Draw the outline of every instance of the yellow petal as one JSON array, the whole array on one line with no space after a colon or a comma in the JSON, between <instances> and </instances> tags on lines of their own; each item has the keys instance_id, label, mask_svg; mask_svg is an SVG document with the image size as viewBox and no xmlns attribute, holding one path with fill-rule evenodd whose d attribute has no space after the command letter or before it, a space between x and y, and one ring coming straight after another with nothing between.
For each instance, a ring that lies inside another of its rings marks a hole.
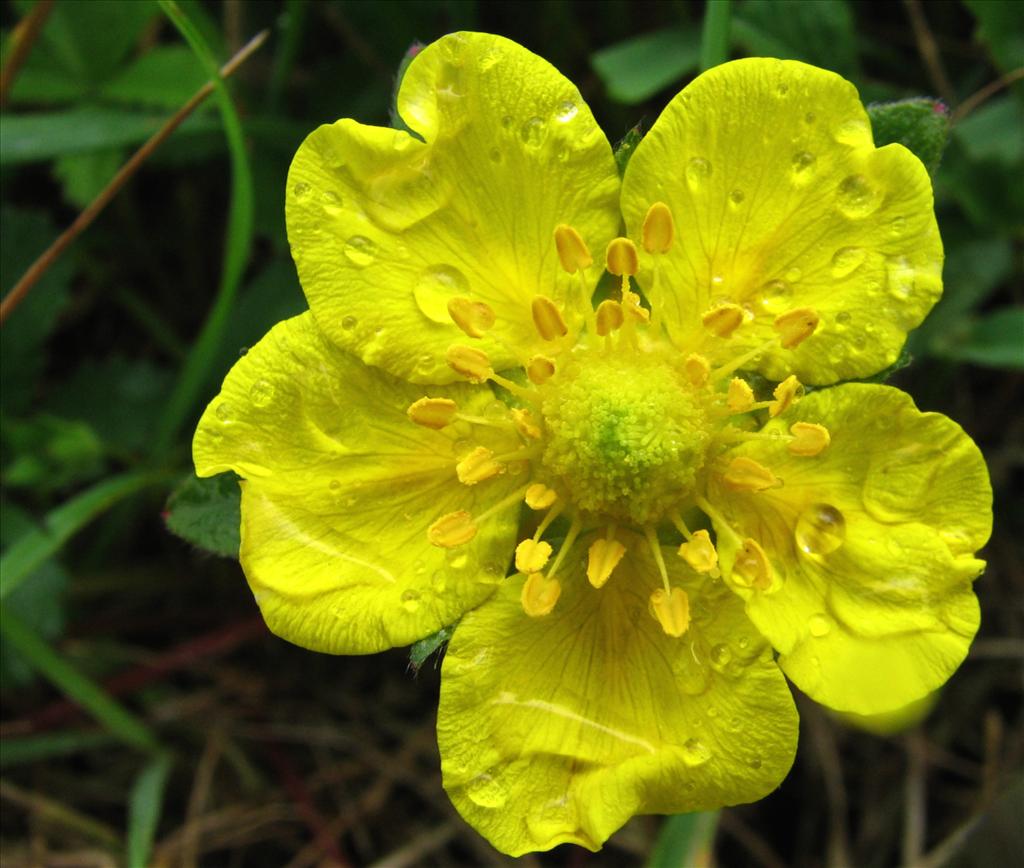
<instances>
[{"instance_id":1,"label":"yellow petal","mask_svg":"<svg viewBox=\"0 0 1024 868\"><path fill-rule=\"evenodd\" d=\"M318 323L333 342L394 374L420 382L449 382L455 379L445 363L445 350L460 333L448 315L448 300L462 295L486 303L497 316L496 324L480 341L499 371L518 363L509 346L533 352L541 343L531 323L530 300L539 293L556 301L572 326L583 318L583 299L578 280L562 271L553 234L559 224L570 223L592 249L601 249L617 231L619 181L610 146L576 88L547 62L503 37L457 32L426 46L407 67L397 98L397 110L415 134L343 120L318 128L302 144L289 170L286 222L300 280Z\"/></svg>"},{"instance_id":2,"label":"yellow petal","mask_svg":"<svg viewBox=\"0 0 1024 868\"><path fill-rule=\"evenodd\" d=\"M638 238L651 204L662 200L676 216L686 215L685 227L670 251L659 258L657 287L651 271L642 269L637 278L679 346L691 347L720 363L775 338L774 318L794 308L811 308L821 317L817 330L791 351L775 346L763 353L756 369L773 381L794 373L805 383L822 384L869 376L895 361L910 329L918 325L941 294L942 247L935 220L930 179L922 163L900 144L874 149L870 124L853 85L833 73L796 62L754 58L723 64L701 75L670 103L635 150L624 175L622 205L629 236ZM756 315L724 345L705 335L698 317L714 305L737 304Z\"/></svg>"},{"instance_id":3,"label":"yellow petal","mask_svg":"<svg viewBox=\"0 0 1024 868\"><path fill-rule=\"evenodd\" d=\"M746 599L749 616L780 653L780 664L793 681L817 701L839 710L871 715L902 707L944 684L963 659L978 625L978 608L971 584L984 565L973 554L987 541L991 527L991 491L984 462L978 449L956 424L940 414L918 412L909 396L896 389L880 385L850 384L810 393L782 419L771 421L764 430L781 436L748 441L731 449L734 458L768 463L786 484L758 493L738 491L711 478L709 498L733 531L756 540L768 555L774 573L774 593L762 594L734 583ZM831 436L830 448L813 458L791 454L784 435L792 422L826 425ZM727 577L740 556L735 538L719 527L719 555Z\"/></svg>"},{"instance_id":4,"label":"yellow petal","mask_svg":"<svg viewBox=\"0 0 1024 868\"><path fill-rule=\"evenodd\" d=\"M527 618L521 604L522 578L508 579L488 601L465 616L455 631L443 664L438 730L444 785L460 814L502 852L514 855L570 842L595 850L634 814L690 812L755 800L771 791L788 771L795 750L797 721L792 699L767 646L744 616L741 601L713 580L693 574L679 559L667 558L672 585L685 592L693 608L693 620L682 638L669 637L648 610L649 596L662 582L642 537L622 535L630 551L617 568L616 579L597 592L581 573L592 538L580 538L566 558L559 602L545 618Z\"/></svg>"},{"instance_id":5,"label":"yellow petal","mask_svg":"<svg viewBox=\"0 0 1024 868\"><path fill-rule=\"evenodd\" d=\"M243 479L240 561L270 630L298 645L332 653L366 653L408 644L450 623L489 594L504 572L514 543L515 509L491 516L466 545L450 550L431 545L426 530L442 515L459 511L478 514L510 493L519 482L502 477L469 489L456 481L451 437L408 420L407 409L422 390L363 364L323 338L308 313L279 324L235 364L200 421L192 447L197 471L202 477L234 469ZM494 399L489 387L452 386L432 388L438 398L451 398L469 413L481 413ZM489 428L483 434L518 442L516 435ZM508 451L502 439L487 441L495 451Z\"/></svg>"}]
</instances>

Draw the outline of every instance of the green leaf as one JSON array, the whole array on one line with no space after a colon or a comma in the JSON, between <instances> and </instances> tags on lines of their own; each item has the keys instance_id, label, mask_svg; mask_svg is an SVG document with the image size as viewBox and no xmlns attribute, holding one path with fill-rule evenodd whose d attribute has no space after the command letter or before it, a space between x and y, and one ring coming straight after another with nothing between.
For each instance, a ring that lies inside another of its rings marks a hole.
<instances>
[{"instance_id":1,"label":"green leaf","mask_svg":"<svg viewBox=\"0 0 1024 868\"><path fill-rule=\"evenodd\" d=\"M112 179L124 161L125 155L123 150L114 148L79 154L67 154L56 159L53 169L54 174L62 184L65 198L79 209L84 209L103 189Z\"/></svg>"},{"instance_id":2,"label":"green leaf","mask_svg":"<svg viewBox=\"0 0 1024 868\"><path fill-rule=\"evenodd\" d=\"M129 817L126 841L126 866L142 866L150 864L150 855L160 817L164 795L172 765L171 755L160 753L145 766L136 779L129 797L128 808Z\"/></svg>"},{"instance_id":3,"label":"green leaf","mask_svg":"<svg viewBox=\"0 0 1024 868\"><path fill-rule=\"evenodd\" d=\"M602 81L612 99L625 104L641 103L698 68L700 56L700 29L691 25L678 25L635 37L597 52L591 56L591 65Z\"/></svg>"},{"instance_id":4,"label":"green leaf","mask_svg":"<svg viewBox=\"0 0 1024 868\"><path fill-rule=\"evenodd\" d=\"M948 109L941 101L922 97L895 102L869 105L867 110L871 123L876 148L896 142L906 147L920 159L927 169L930 175L934 175L939 166L949 136L950 124Z\"/></svg>"},{"instance_id":5,"label":"green leaf","mask_svg":"<svg viewBox=\"0 0 1024 868\"><path fill-rule=\"evenodd\" d=\"M430 656L440 649L451 639L457 625L451 625L442 628L435 633L413 644L410 649L410 665L414 671L418 671Z\"/></svg>"},{"instance_id":6,"label":"green leaf","mask_svg":"<svg viewBox=\"0 0 1024 868\"><path fill-rule=\"evenodd\" d=\"M65 731L18 738L5 738L3 745L3 750L0 754L0 769L19 765L32 764L58 757L68 756L84 751L108 747L115 739L110 733L100 730L65 730Z\"/></svg>"},{"instance_id":7,"label":"green leaf","mask_svg":"<svg viewBox=\"0 0 1024 868\"><path fill-rule=\"evenodd\" d=\"M978 161L990 160L1008 166L1020 164L1024 159L1024 106L1011 96L992 100L955 125L954 134L963 147L969 158Z\"/></svg>"},{"instance_id":8,"label":"green leaf","mask_svg":"<svg viewBox=\"0 0 1024 868\"><path fill-rule=\"evenodd\" d=\"M178 536L205 551L224 557L238 558L240 543L240 489L237 477L231 472L208 478L188 477L171 495L167 504L165 518L168 529Z\"/></svg>"},{"instance_id":9,"label":"green leaf","mask_svg":"<svg viewBox=\"0 0 1024 868\"><path fill-rule=\"evenodd\" d=\"M975 37L980 42L987 45L1001 71L1007 73L1020 66L1024 55L1024 17L1018 3L1004 2L989 0L964 0L965 4L978 20Z\"/></svg>"},{"instance_id":10,"label":"green leaf","mask_svg":"<svg viewBox=\"0 0 1024 868\"><path fill-rule=\"evenodd\" d=\"M125 105L175 110L185 103L207 81L207 76L186 45L160 45L143 55L103 85L99 92L102 99Z\"/></svg>"},{"instance_id":11,"label":"green leaf","mask_svg":"<svg viewBox=\"0 0 1024 868\"><path fill-rule=\"evenodd\" d=\"M639 123L629 130L616 146L614 153L620 179L624 174L628 164L643 136Z\"/></svg>"},{"instance_id":12,"label":"green leaf","mask_svg":"<svg viewBox=\"0 0 1024 868\"><path fill-rule=\"evenodd\" d=\"M103 447L95 432L85 423L47 415L41 415L24 420L3 418L0 430L4 453L3 482L9 489L29 488L39 492L49 492L94 478L104 470Z\"/></svg>"},{"instance_id":13,"label":"green leaf","mask_svg":"<svg viewBox=\"0 0 1024 868\"><path fill-rule=\"evenodd\" d=\"M705 15L702 28L699 66L702 71L723 63L729 59L730 38L731 0L708 0L705 7Z\"/></svg>"},{"instance_id":14,"label":"green leaf","mask_svg":"<svg viewBox=\"0 0 1024 868\"><path fill-rule=\"evenodd\" d=\"M750 55L800 60L833 70L848 77L856 77L859 70L857 42L854 20L850 7L844 0L818 0L812 3L805 0L749 0L736 8L733 16L732 31L733 41L744 47Z\"/></svg>"},{"instance_id":15,"label":"green leaf","mask_svg":"<svg viewBox=\"0 0 1024 868\"><path fill-rule=\"evenodd\" d=\"M1005 307L966 323L963 328L934 341L932 345L935 354L957 361L971 363L987 367L1004 368L1019 370L1024 369L1024 307Z\"/></svg>"},{"instance_id":16,"label":"green leaf","mask_svg":"<svg viewBox=\"0 0 1024 868\"><path fill-rule=\"evenodd\" d=\"M718 811L673 815L664 820L646 868L682 868L686 866L705 865L710 864L710 851L718 821Z\"/></svg>"}]
</instances>

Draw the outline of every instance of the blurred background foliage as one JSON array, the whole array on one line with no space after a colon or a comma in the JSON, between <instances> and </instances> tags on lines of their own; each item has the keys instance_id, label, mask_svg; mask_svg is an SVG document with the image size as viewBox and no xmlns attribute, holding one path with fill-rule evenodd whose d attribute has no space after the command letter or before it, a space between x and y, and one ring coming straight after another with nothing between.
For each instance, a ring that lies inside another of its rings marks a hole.
<instances>
[{"instance_id":1,"label":"blurred background foliage","mask_svg":"<svg viewBox=\"0 0 1024 868\"><path fill-rule=\"evenodd\" d=\"M934 181L946 252L945 297L907 344L911 364L893 376L924 408L950 413L979 442L989 462L996 494L996 528L979 591L984 625L967 661L943 692L915 710L916 724L834 720L801 698L802 734L798 763L778 792L759 803L710 815L635 819L596 856L569 846L521 861L528 865L997 865L1023 852L1021 663L1024 659L1021 369L1024 365L1024 18L1019 2L739 0L735 2L436 2L55 0L8 0L2 7L4 101L0 131L0 287L5 293L146 140L252 36L267 29L267 41L151 155L96 221L55 261L3 325L0 405L2 664L1 839L4 865L471 865L507 863L458 819L442 793L432 729L438 679L434 661L411 671L405 652L337 660L305 653L267 635L231 553L237 548L237 488L229 477L204 486L190 481L189 440L198 414L235 358L274 323L305 308L285 238L283 195L289 160L308 131L344 115L386 126L396 71L408 47L460 28L500 32L549 59L578 84L612 142L652 124L664 102L702 67L728 56L767 55L800 59L837 71L857 84L866 103L930 96L948 105L951 134Z\"/></svg>"}]
</instances>

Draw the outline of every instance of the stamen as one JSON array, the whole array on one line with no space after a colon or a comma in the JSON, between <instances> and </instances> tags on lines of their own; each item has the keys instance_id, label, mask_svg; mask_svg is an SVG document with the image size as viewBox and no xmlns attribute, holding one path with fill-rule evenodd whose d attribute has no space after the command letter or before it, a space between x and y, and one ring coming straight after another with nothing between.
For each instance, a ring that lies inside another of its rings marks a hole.
<instances>
[{"instance_id":1,"label":"stamen","mask_svg":"<svg viewBox=\"0 0 1024 868\"><path fill-rule=\"evenodd\" d=\"M494 325L496 317L492 307L481 301L473 301L464 297L456 297L449 300L447 305L448 313L457 326L468 336L474 338L481 338Z\"/></svg>"},{"instance_id":2,"label":"stamen","mask_svg":"<svg viewBox=\"0 0 1024 868\"><path fill-rule=\"evenodd\" d=\"M474 485L480 482L505 472L507 468L502 464L495 460L493 451L483 446L477 446L464 458L456 464L456 473L459 481L468 486Z\"/></svg>"},{"instance_id":3,"label":"stamen","mask_svg":"<svg viewBox=\"0 0 1024 868\"><path fill-rule=\"evenodd\" d=\"M608 538L598 539L589 547L588 554L587 577L593 587L600 588L605 584L613 571L619 563L626 551L625 546L610 536ZM614 528L609 528L610 534L614 532Z\"/></svg>"},{"instance_id":4,"label":"stamen","mask_svg":"<svg viewBox=\"0 0 1024 868\"><path fill-rule=\"evenodd\" d=\"M565 556L571 548L580 532L583 527L578 517L574 517L567 532L566 536L560 547L553 564L547 574L552 577L556 574Z\"/></svg>"},{"instance_id":5,"label":"stamen","mask_svg":"<svg viewBox=\"0 0 1024 868\"><path fill-rule=\"evenodd\" d=\"M710 372L710 362L704 357L697 354L690 354L684 362L684 368L688 378L693 386L698 387L704 386L708 380Z\"/></svg>"},{"instance_id":6,"label":"stamen","mask_svg":"<svg viewBox=\"0 0 1024 868\"><path fill-rule=\"evenodd\" d=\"M407 410L407 414L410 420L418 425L440 431L455 419L457 412L457 404L452 399L423 397L414 402Z\"/></svg>"},{"instance_id":7,"label":"stamen","mask_svg":"<svg viewBox=\"0 0 1024 868\"><path fill-rule=\"evenodd\" d=\"M552 548L549 543L530 539L524 539L517 546L515 552L515 565L517 570L524 573L537 573L543 570L552 553Z\"/></svg>"},{"instance_id":8,"label":"stamen","mask_svg":"<svg viewBox=\"0 0 1024 868\"><path fill-rule=\"evenodd\" d=\"M802 395L803 387L794 374L790 376L780 383L773 392L774 401L769 406L769 415L772 419L788 409Z\"/></svg>"},{"instance_id":9,"label":"stamen","mask_svg":"<svg viewBox=\"0 0 1024 868\"><path fill-rule=\"evenodd\" d=\"M599 336L606 336L622 326L624 319L623 309L620 303L611 299L605 299L598 307L596 313L596 331Z\"/></svg>"},{"instance_id":10,"label":"stamen","mask_svg":"<svg viewBox=\"0 0 1024 868\"><path fill-rule=\"evenodd\" d=\"M731 573L731 578L742 587L766 590L772 586L772 570L766 554L761 546L751 538L745 538L737 555Z\"/></svg>"},{"instance_id":11,"label":"stamen","mask_svg":"<svg viewBox=\"0 0 1024 868\"><path fill-rule=\"evenodd\" d=\"M680 587L666 589L658 588L651 594L650 603L653 614L666 634L674 638L679 638L687 632L690 620L688 595Z\"/></svg>"},{"instance_id":12,"label":"stamen","mask_svg":"<svg viewBox=\"0 0 1024 868\"><path fill-rule=\"evenodd\" d=\"M521 408L511 409L511 414L516 430L523 436L530 439L539 439L542 435L541 429L536 423L532 415L528 409Z\"/></svg>"},{"instance_id":13,"label":"stamen","mask_svg":"<svg viewBox=\"0 0 1024 868\"><path fill-rule=\"evenodd\" d=\"M478 527L474 522L470 513L464 510L460 510L445 515L436 520L427 530L428 540L435 546L446 548L451 548L467 543L475 537Z\"/></svg>"},{"instance_id":14,"label":"stamen","mask_svg":"<svg viewBox=\"0 0 1024 868\"><path fill-rule=\"evenodd\" d=\"M557 579L545 577L542 573L537 572L529 575L523 586L521 593L521 604L524 611L529 617L540 617L550 614L557 602L561 594L561 586Z\"/></svg>"},{"instance_id":15,"label":"stamen","mask_svg":"<svg viewBox=\"0 0 1024 868\"><path fill-rule=\"evenodd\" d=\"M651 525L644 526L644 533L650 549L658 567L666 593L670 591L669 581L666 567L660 545L658 541L655 529Z\"/></svg>"},{"instance_id":16,"label":"stamen","mask_svg":"<svg viewBox=\"0 0 1024 868\"><path fill-rule=\"evenodd\" d=\"M606 250L606 268L612 275L623 277L623 287L628 289L628 278L636 274L638 270L638 254L635 244L627 238L620 237L612 240Z\"/></svg>"},{"instance_id":17,"label":"stamen","mask_svg":"<svg viewBox=\"0 0 1024 868\"><path fill-rule=\"evenodd\" d=\"M788 450L795 455L811 457L819 454L830 445L830 435L827 429L820 424L803 422L797 422L790 426L790 432L794 439L788 445Z\"/></svg>"},{"instance_id":18,"label":"stamen","mask_svg":"<svg viewBox=\"0 0 1024 868\"><path fill-rule=\"evenodd\" d=\"M799 308L781 314L774 320L773 327L779 334L781 346L786 349L794 349L815 331L820 321L818 314L811 308Z\"/></svg>"},{"instance_id":19,"label":"stamen","mask_svg":"<svg viewBox=\"0 0 1024 868\"><path fill-rule=\"evenodd\" d=\"M700 573L710 573L715 570L718 562L718 554L707 530L701 529L693 533L690 539L682 544L678 550L678 554L691 568Z\"/></svg>"},{"instance_id":20,"label":"stamen","mask_svg":"<svg viewBox=\"0 0 1024 868\"><path fill-rule=\"evenodd\" d=\"M734 413L744 413L749 411L753 407L754 401L754 394L752 389L748 383L744 380L739 378L733 378L729 384L726 403L728 408Z\"/></svg>"},{"instance_id":21,"label":"stamen","mask_svg":"<svg viewBox=\"0 0 1024 868\"><path fill-rule=\"evenodd\" d=\"M560 515L564 508L564 504L558 503L549 509L547 513L537 527L532 538L536 541L540 540L554 521Z\"/></svg>"},{"instance_id":22,"label":"stamen","mask_svg":"<svg viewBox=\"0 0 1024 868\"><path fill-rule=\"evenodd\" d=\"M564 271L570 274L585 270L593 264L593 258L586 244L576 229L566 224L559 224L554 231L554 239L561 266Z\"/></svg>"},{"instance_id":23,"label":"stamen","mask_svg":"<svg viewBox=\"0 0 1024 868\"><path fill-rule=\"evenodd\" d=\"M539 295L534 297L530 307L535 327L544 341L552 341L566 335L568 331L566 324L557 306L549 297Z\"/></svg>"},{"instance_id":24,"label":"stamen","mask_svg":"<svg viewBox=\"0 0 1024 868\"><path fill-rule=\"evenodd\" d=\"M480 350L462 345L453 345L446 351L446 360L451 368L474 383L481 383L485 382L494 375L487 354Z\"/></svg>"},{"instance_id":25,"label":"stamen","mask_svg":"<svg viewBox=\"0 0 1024 868\"><path fill-rule=\"evenodd\" d=\"M533 403L539 403L540 398L532 388L525 387L506 377L491 371L489 379L512 393L521 399Z\"/></svg>"},{"instance_id":26,"label":"stamen","mask_svg":"<svg viewBox=\"0 0 1024 868\"><path fill-rule=\"evenodd\" d=\"M675 233L675 228L672 214L668 206L662 202L656 202L650 206L644 220L641 233L643 246L646 252L654 254L660 254L667 253L673 245Z\"/></svg>"},{"instance_id":27,"label":"stamen","mask_svg":"<svg viewBox=\"0 0 1024 868\"><path fill-rule=\"evenodd\" d=\"M555 362L551 358L541 355L536 355L531 358L526 367L527 375L531 382L537 385L541 385L553 376L555 372Z\"/></svg>"},{"instance_id":28,"label":"stamen","mask_svg":"<svg viewBox=\"0 0 1024 868\"><path fill-rule=\"evenodd\" d=\"M648 322L650 319L650 312L640 304L640 296L623 286L622 291L622 300L621 304L623 311L629 314L635 321L642 322Z\"/></svg>"},{"instance_id":29,"label":"stamen","mask_svg":"<svg viewBox=\"0 0 1024 868\"><path fill-rule=\"evenodd\" d=\"M750 458L740 456L733 459L722 477L723 481L735 490L759 492L780 486L781 482L772 471Z\"/></svg>"},{"instance_id":30,"label":"stamen","mask_svg":"<svg viewBox=\"0 0 1024 868\"><path fill-rule=\"evenodd\" d=\"M744 310L737 305L729 303L713 308L703 314L702 323L710 332L720 338L728 339L742 323L744 318Z\"/></svg>"},{"instance_id":31,"label":"stamen","mask_svg":"<svg viewBox=\"0 0 1024 868\"><path fill-rule=\"evenodd\" d=\"M475 518L474 521L478 526L491 516L505 509L509 506L518 503L523 497L529 486L523 486L491 506L486 510Z\"/></svg>"},{"instance_id":32,"label":"stamen","mask_svg":"<svg viewBox=\"0 0 1024 868\"><path fill-rule=\"evenodd\" d=\"M527 489L525 493L525 503L533 510L541 510L550 507L557 499L557 493L542 483L533 483Z\"/></svg>"}]
</instances>

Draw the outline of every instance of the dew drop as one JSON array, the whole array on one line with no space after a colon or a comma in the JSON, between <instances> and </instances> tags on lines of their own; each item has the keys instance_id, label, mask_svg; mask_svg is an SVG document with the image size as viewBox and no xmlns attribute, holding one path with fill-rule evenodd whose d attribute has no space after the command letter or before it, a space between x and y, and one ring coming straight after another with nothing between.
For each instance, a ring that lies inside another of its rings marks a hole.
<instances>
[{"instance_id":1,"label":"dew drop","mask_svg":"<svg viewBox=\"0 0 1024 868\"><path fill-rule=\"evenodd\" d=\"M756 770L760 769L762 765L762 761L758 756L750 760L749 765L751 769Z\"/></svg>"},{"instance_id":2,"label":"dew drop","mask_svg":"<svg viewBox=\"0 0 1024 868\"><path fill-rule=\"evenodd\" d=\"M520 139L528 149L535 150L541 147L547 136L547 127L543 119L535 116L526 121L519 130Z\"/></svg>"},{"instance_id":3,"label":"dew drop","mask_svg":"<svg viewBox=\"0 0 1024 868\"><path fill-rule=\"evenodd\" d=\"M725 643L714 645L710 653L710 658L713 665L720 667L727 665L731 661L732 657L731 651Z\"/></svg>"},{"instance_id":4,"label":"dew drop","mask_svg":"<svg viewBox=\"0 0 1024 868\"><path fill-rule=\"evenodd\" d=\"M342 198L338 193L332 190L328 190L323 193L323 200L328 208L339 208L342 204Z\"/></svg>"},{"instance_id":5,"label":"dew drop","mask_svg":"<svg viewBox=\"0 0 1024 868\"><path fill-rule=\"evenodd\" d=\"M814 112L809 112L805 115L804 119L806 123L811 124L816 121L816 116Z\"/></svg>"},{"instance_id":6,"label":"dew drop","mask_svg":"<svg viewBox=\"0 0 1024 868\"><path fill-rule=\"evenodd\" d=\"M330 491L335 492L339 491L341 487L341 482L337 479L333 479L329 482L328 487Z\"/></svg>"},{"instance_id":7,"label":"dew drop","mask_svg":"<svg viewBox=\"0 0 1024 868\"><path fill-rule=\"evenodd\" d=\"M783 82L778 84L777 88L777 92L780 97L785 97L789 92L790 88L788 83Z\"/></svg>"},{"instance_id":8,"label":"dew drop","mask_svg":"<svg viewBox=\"0 0 1024 868\"><path fill-rule=\"evenodd\" d=\"M890 233L894 236L900 236L906 231L907 221L905 217L901 216L896 216L890 223Z\"/></svg>"},{"instance_id":9,"label":"dew drop","mask_svg":"<svg viewBox=\"0 0 1024 868\"><path fill-rule=\"evenodd\" d=\"M793 155L791 162L791 167L794 179L802 182L809 180L813 175L815 170L816 158L814 154L808 151L799 151Z\"/></svg>"},{"instance_id":10,"label":"dew drop","mask_svg":"<svg viewBox=\"0 0 1024 868\"><path fill-rule=\"evenodd\" d=\"M350 315L345 315L341 321L341 326L343 330L350 331L355 328L358 323L357 317Z\"/></svg>"},{"instance_id":11,"label":"dew drop","mask_svg":"<svg viewBox=\"0 0 1024 868\"><path fill-rule=\"evenodd\" d=\"M447 307L449 301L454 297L469 294L469 284L464 274L454 266L442 264L433 266L423 271L413 289L414 299L421 312L434 323L448 324L452 323Z\"/></svg>"},{"instance_id":12,"label":"dew drop","mask_svg":"<svg viewBox=\"0 0 1024 868\"><path fill-rule=\"evenodd\" d=\"M507 801L507 789L498 779L487 773L478 775L470 781L467 787L467 795L477 806L494 809L502 807Z\"/></svg>"},{"instance_id":13,"label":"dew drop","mask_svg":"<svg viewBox=\"0 0 1024 868\"><path fill-rule=\"evenodd\" d=\"M377 245L370 239L361 235L353 235L347 241L344 248L345 257L355 266L361 268L365 267L372 263L376 257L377 251Z\"/></svg>"},{"instance_id":14,"label":"dew drop","mask_svg":"<svg viewBox=\"0 0 1024 868\"><path fill-rule=\"evenodd\" d=\"M410 589L403 592L400 597L402 606L407 612L412 613L416 612L419 608L420 604L420 593Z\"/></svg>"},{"instance_id":15,"label":"dew drop","mask_svg":"<svg viewBox=\"0 0 1024 868\"><path fill-rule=\"evenodd\" d=\"M745 199L745 195L743 191L735 188L729 195L729 200L732 205L737 206L741 205Z\"/></svg>"},{"instance_id":16,"label":"dew drop","mask_svg":"<svg viewBox=\"0 0 1024 868\"><path fill-rule=\"evenodd\" d=\"M711 757L711 752L701 741L695 738L688 738L682 746L682 751L684 762L691 767L695 767L706 763Z\"/></svg>"},{"instance_id":17,"label":"dew drop","mask_svg":"<svg viewBox=\"0 0 1024 868\"><path fill-rule=\"evenodd\" d=\"M296 198L304 198L310 191L310 185L305 182L297 182L293 187L293 193Z\"/></svg>"},{"instance_id":18,"label":"dew drop","mask_svg":"<svg viewBox=\"0 0 1024 868\"><path fill-rule=\"evenodd\" d=\"M578 113L578 108L576 104L569 100L561 102L556 108L555 113L555 118L562 123L566 123L574 119Z\"/></svg>"},{"instance_id":19,"label":"dew drop","mask_svg":"<svg viewBox=\"0 0 1024 868\"><path fill-rule=\"evenodd\" d=\"M467 554L463 552L459 552L455 549L450 549L449 551L452 555L449 564L450 568L454 570L463 570L468 564L468 558Z\"/></svg>"},{"instance_id":20,"label":"dew drop","mask_svg":"<svg viewBox=\"0 0 1024 868\"><path fill-rule=\"evenodd\" d=\"M215 408L215 414L220 421L226 423L231 421L233 411L230 405L226 402L222 402Z\"/></svg>"},{"instance_id":21,"label":"dew drop","mask_svg":"<svg viewBox=\"0 0 1024 868\"><path fill-rule=\"evenodd\" d=\"M489 50L479 58L478 63L479 69L483 72L487 72L494 68L500 61L500 56L497 51Z\"/></svg>"},{"instance_id":22,"label":"dew drop","mask_svg":"<svg viewBox=\"0 0 1024 868\"><path fill-rule=\"evenodd\" d=\"M832 623L831 619L826 615L819 613L811 616L808 622L808 629L812 636L817 638L821 638L827 635L831 631Z\"/></svg>"},{"instance_id":23,"label":"dew drop","mask_svg":"<svg viewBox=\"0 0 1024 868\"><path fill-rule=\"evenodd\" d=\"M880 206L881 198L878 192L863 175L850 175L841 182L837 191L838 196L837 205L841 213L851 219L862 219L873 213Z\"/></svg>"},{"instance_id":24,"label":"dew drop","mask_svg":"<svg viewBox=\"0 0 1024 868\"><path fill-rule=\"evenodd\" d=\"M810 506L801 513L797 520L794 532L797 547L806 554L825 555L837 550L845 541L846 523L843 514L836 508L828 504L818 503Z\"/></svg>"},{"instance_id":25,"label":"dew drop","mask_svg":"<svg viewBox=\"0 0 1024 868\"><path fill-rule=\"evenodd\" d=\"M502 152L496 147L490 149L488 154L489 158L493 163L497 164L501 162L503 158Z\"/></svg>"},{"instance_id":26,"label":"dew drop","mask_svg":"<svg viewBox=\"0 0 1024 868\"><path fill-rule=\"evenodd\" d=\"M871 136L870 129L866 121L860 120L851 120L844 123L836 130L835 137L837 141L844 144L857 145L863 144L867 139L869 142Z\"/></svg>"},{"instance_id":27,"label":"dew drop","mask_svg":"<svg viewBox=\"0 0 1024 868\"><path fill-rule=\"evenodd\" d=\"M864 248L856 247L845 247L836 251L831 260L831 274L833 278L840 279L847 277L859 268L866 259L867 253Z\"/></svg>"},{"instance_id":28,"label":"dew drop","mask_svg":"<svg viewBox=\"0 0 1024 868\"><path fill-rule=\"evenodd\" d=\"M502 124L503 128L507 130L511 128L514 122L514 118L510 115L505 115L502 119Z\"/></svg>"},{"instance_id":29,"label":"dew drop","mask_svg":"<svg viewBox=\"0 0 1024 868\"><path fill-rule=\"evenodd\" d=\"M800 280L802 276L802 270L798 267L791 267L785 274L785 281L789 283L794 283Z\"/></svg>"},{"instance_id":30,"label":"dew drop","mask_svg":"<svg viewBox=\"0 0 1024 868\"><path fill-rule=\"evenodd\" d=\"M892 295L899 299L907 299L913 294L916 286L916 271L906 257L893 257L887 264L886 271L888 287Z\"/></svg>"},{"instance_id":31,"label":"dew drop","mask_svg":"<svg viewBox=\"0 0 1024 868\"><path fill-rule=\"evenodd\" d=\"M737 643L740 649L746 650L749 646L750 642L749 637L743 636L739 638Z\"/></svg>"},{"instance_id":32,"label":"dew drop","mask_svg":"<svg viewBox=\"0 0 1024 868\"><path fill-rule=\"evenodd\" d=\"M701 188L712 173L712 167L710 162L706 159L699 157L694 157L689 160L685 172L687 182L691 190L695 191Z\"/></svg>"},{"instance_id":33,"label":"dew drop","mask_svg":"<svg viewBox=\"0 0 1024 868\"><path fill-rule=\"evenodd\" d=\"M446 571L442 569L438 569L431 575L431 585L435 593L442 594L446 591L447 585L448 575Z\"/></svg>"},{"instance_id":34,"label":"dew drop","mask_svg":"<svg viewBox=\"0 0 1024 868\"><path fill-rule=\"evenodd\" d=\"M259 379L251 386L249 394L250 399L255 407L265 407L272 401L276 390L275 386L269 381L265 379Z\"/></svg>"},{"instance_id":35,"label":"dew drop","mask_svg":"<svg viewBox=\"0 0 1024 868\"><path fill-rule=\"evenodd\" d=\"M791 288L782 280L773 280L765 284L755 295L752 300L766 312L776 312L785 307L791 294Z\"/></svg>"},{"instance_id":36,"label":"dew drop","mask_svg":"<svg viewBox=\"0 0 1024 868\"><path fill-rule=\"evenodd\" d=\"M836 314L835 320L837 324L844 325L850 322L852 318L851 312L847 311L841 311Z\"/></svg>"}]
</instances>

